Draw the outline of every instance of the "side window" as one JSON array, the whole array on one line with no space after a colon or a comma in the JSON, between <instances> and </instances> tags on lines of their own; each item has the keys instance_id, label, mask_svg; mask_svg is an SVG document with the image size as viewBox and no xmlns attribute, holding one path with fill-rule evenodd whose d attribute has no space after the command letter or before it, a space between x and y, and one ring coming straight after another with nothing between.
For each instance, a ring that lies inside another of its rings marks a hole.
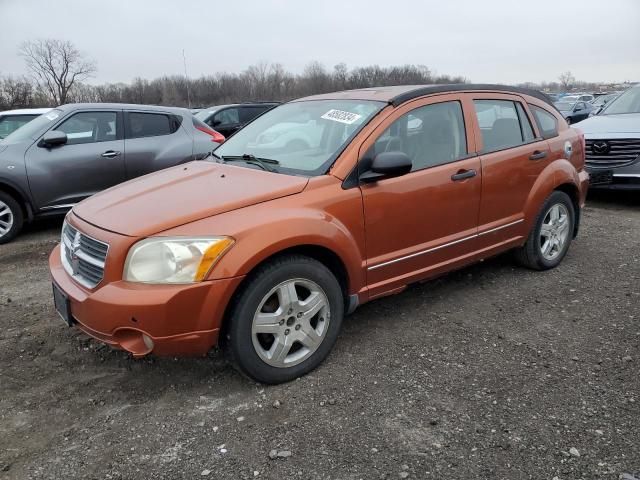
<instances>
[{"instance_id":1,"label":"side window","mask_svg":"<svg viewBox=\"0 0 640 480\"><path fill-rule=\"evenodd\" d=\"M229 108L219 112L214 116L212 126L219 126L224 125L235 124L240 123L239 118L239 113L237 108Z\"/></svg>"},{"instance_id":2,"label":"side window","mask_svg":"<svg viewBox=\"0 0 640 480\"><path fill-rule=\"evenodd\" d=\"M55 130L61 131L67 134L67 145L102 142L109 141L117 139L117 112L82 112L73 115L55 128Z\"/></svg>"},{"instance_id":3,"label":"side window","mask_svg":"<svg viewBox=\"0 0 640 480\"><path fill-rule=\"evenodd\" d=\"M413 164L412 171L420 170L447 163L463 158L467 155L467 148L465 128L461 104L457 100L420 107L402 116L392 123L388 129L380 135L373 147L374 151L371 156L382 152L397 151L402 151L410 157Z\"/></svg>"},{"instance_id":4,"label":"side window","mask_svg":"<svg viewBox=\"0 0 640 480\"><path fill-rule=\"evenodd\" d=\"M182 117L175 115L151 113L129 112L127 115L126 130L128 139L168 135L176 132L181 125Z\"/></svg>"},{"instance_id":5,"label":"side window","mask_svg":"<svg viewBox=\"0 0 640 480\"><path fill-rule=\"evenodd\" d=\"M523 139L525 143L533 141L535 137L530 121L522 105L518 102L516 106L522 131Z\"/></svg>"},{"instance_id":6,"label":"side window","mask_svg":"<svg viewBox=\"0 0 640 480\"><path fill-rule=\"evenodd\" d=\"M271 108L268 106L248 106L246 107L240 107L240 122L245 124L251 121L256 117L260 115Z\"/></svg>"},{"instance_id":7,"label":"side window","mask_svg":"<svg viewBox=\"0 0 640 480\"><path fill-rule=\"evenodd\" d=\"M530 141L527 137L525 129L521 124L515 102L507 100L474 100L475 108L482 136L484 148L484 152L489 152L517 146Z\"/></svg>"},{"instance_id":8,"label":"side window","mask_svg":"<svg viewBox=\"0 0 640 480\"><path fill-rule=\"evenodd\" d=\"M558 126L557 119L555 116L543 109L534 105L529 105L539 129L544 139L552 138L558 135Z\"/></svg>"}]
</instances>

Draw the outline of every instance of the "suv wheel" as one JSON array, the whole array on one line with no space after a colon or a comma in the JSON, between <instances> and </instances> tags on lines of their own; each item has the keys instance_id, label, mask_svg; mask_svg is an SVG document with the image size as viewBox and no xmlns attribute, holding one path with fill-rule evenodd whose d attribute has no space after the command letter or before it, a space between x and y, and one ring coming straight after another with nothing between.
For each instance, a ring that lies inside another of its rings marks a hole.
<instances>
[{"instance_id":1,"label":"suv wheel","mask_svg":"<svg viewBox=\"0 0 640 480\"><path fill-rule=\"evenodd\" d=\"M327 267L313 259L303 256L296 255L284 257L269 263L259 269L245 286L233 306L223 346L234 365L243 373L260 382L272 384L290 381L316 368L326 357L335 343L341 324L344 312L344 300L341 288L336 278Z\"/></svg>"},{"instance_id":2,"label":"suv wheel","mask_svg":"<svg viewBox=\"0 0 640 480\"><path fill-rule=\"evenodd\" d=\"M555 191L546 200L537 218L534 226L524 246L516 251L516 256L520 263L532 269L543 270L553 268L560 263L568 251L573 235L575 220L575 213L573 203L566 193L559 191Z\"/></svg>"},{"instance_id":3,"label":"suv wheel","mask_svg":"<svg viewBox=\"0 0 640 480\"><path fill-rule=\"evenodd\" d=\"M22 228L24 219L22 210L19 204L12 196L0 191L0 245L8 242L15 238Z\"/></svg>"}]
</instances>

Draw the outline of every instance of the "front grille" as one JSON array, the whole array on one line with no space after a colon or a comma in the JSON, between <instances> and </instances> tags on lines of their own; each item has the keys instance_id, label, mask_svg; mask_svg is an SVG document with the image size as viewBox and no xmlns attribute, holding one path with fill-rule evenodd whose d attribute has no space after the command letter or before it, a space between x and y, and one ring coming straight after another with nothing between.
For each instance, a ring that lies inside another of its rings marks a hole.
<instances>
[{"instance_id":1,"label":"front grille","mask_svg":"<svg viewBox=\"0 0 640 480\"><path fill-rule=\"evenodd\" d=\"M65 222L63 225L61 243L61 255L62 263L65 269L77 282L86 287L93 288L99 284L103 278L104 268L109 245L99 241L88 236Z\"/></svg>"},{"instance_id":2,"label":"front grille","mask_svg":"<svg viewBox=\"0 0 640 480\"><path fill-rule=\"evenodd\" d=\"M613 168L622 167L633 163L640 158L640 139L588 139L586 142L586 165L593 168Z\"/></svg>"}]
</instances>

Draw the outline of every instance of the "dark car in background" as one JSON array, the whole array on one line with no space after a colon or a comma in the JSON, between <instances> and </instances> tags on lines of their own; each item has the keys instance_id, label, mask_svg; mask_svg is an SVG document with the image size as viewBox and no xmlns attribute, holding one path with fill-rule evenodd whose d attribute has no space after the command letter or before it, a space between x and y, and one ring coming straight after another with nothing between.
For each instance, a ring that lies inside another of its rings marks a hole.
<instances>
[{"instance_id":1,"label":"dark car in background","mask_svg":"<svg viewBox=\"0 0 640 480\"><path fill-rule=\"evenodd\" d=\"M590 103L583 101L576 101L576 102L560 100L560 101L554 103L554 105L562 114L568 124L575 124L587 118L593 109L592 105Z\"/></svg>"},{"instance_id":2,"label":"dark car in background","mask_svg":"<svg viewBox=\"0 0 640 480\"><path fill-rule=\"evenodd\" d=\"M18 234L24 222L39 216L64 213L81 200L99 191L133 178L168 167L205 157L224 140L223 136L198 120L186 109L168 107L116 104L70 104L55 108L33 120L0 141L0 243L6 243Z\"/></svg>"},{"instance_id":3,"label":"dark car in background","mask_svg":"<svg viewBox=\"0 0 640 480\"><path fill-rule=\"evenodd\" d=\"M598 114L580 123L579 128L585 135L586 147L586 165L590 175L590 188L625 190L640 190L640 83L622 93L618 97L606 104Z\"/></svg>"},{"instance_id":4,"label":"dark car in background","mask_svg":"<svg viewBox=\"0 0 640 480\"><path fill-rule=\"evenodd\" d=\"M195 117L200 120L226 137L230 136L258 116L280 104L276 102L255 102L253 103L247 103L233 104L214 106L201 110L195 114Z\"/></svg>"}]
</instances>

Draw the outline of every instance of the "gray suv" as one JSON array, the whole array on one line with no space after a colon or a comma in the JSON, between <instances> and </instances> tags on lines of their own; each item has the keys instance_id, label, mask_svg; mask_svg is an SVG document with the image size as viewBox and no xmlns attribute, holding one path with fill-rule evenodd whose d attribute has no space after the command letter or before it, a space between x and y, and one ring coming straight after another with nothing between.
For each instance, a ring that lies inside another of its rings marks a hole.
<instances>
[{"instance_id":1,"label":"gray suv","mask_svg":"<svg viewBox=\"0 0 640 480\"><path fill-rule=\"evenodd\" d=\"M196 118L186 109L165 107L117 104L70 104L53 109L15 131L0 142L0 244L8 242L18 234L24 222L42 216L64 213L79 201L97 192L127 180L168 167L203 157L225 140L223 136Z\"/></svg>"}]
</instances>

